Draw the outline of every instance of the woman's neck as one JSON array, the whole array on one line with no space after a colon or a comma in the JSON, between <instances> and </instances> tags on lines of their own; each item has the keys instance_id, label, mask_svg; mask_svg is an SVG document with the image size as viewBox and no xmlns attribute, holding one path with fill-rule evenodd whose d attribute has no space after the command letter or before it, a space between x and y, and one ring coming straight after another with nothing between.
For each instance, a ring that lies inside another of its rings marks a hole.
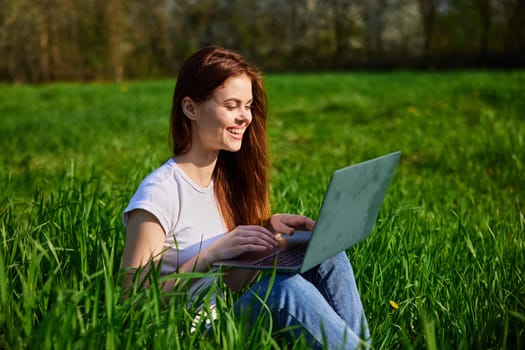
<instances>
[{"instance_id":1,"label":"woman's neck","mask_svg":"<svg viewBox=\"0 0 525 350\"><path fill-rule=\"evenodd\" d=\"M198 154L190 149L190 152L175 156L174 160L181 169L199 186L206 187L210 184L218 157L218 153L214 154L210 153L202 153Z\"/></svg>"}]
</instances>

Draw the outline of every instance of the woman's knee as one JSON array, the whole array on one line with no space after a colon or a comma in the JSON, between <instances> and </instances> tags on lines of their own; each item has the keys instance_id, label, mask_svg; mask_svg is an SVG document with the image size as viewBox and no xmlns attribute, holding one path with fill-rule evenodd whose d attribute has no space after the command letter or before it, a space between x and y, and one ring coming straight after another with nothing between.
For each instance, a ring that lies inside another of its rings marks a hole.
<instances>
[{"instance_id":1,"label":"woman's knee","mask_svg":"<svg viewBox=\"0 0 525 350\"><path fill-rule=\"evenodd\" d=\"M319 269L324 272L337 272L337 274L342 273L346 275L349 274L353 276L353 270L351 264L345 251L344 251L337 254L332 257L327 259L319 265Z\"/></svg>"}]
</instances>

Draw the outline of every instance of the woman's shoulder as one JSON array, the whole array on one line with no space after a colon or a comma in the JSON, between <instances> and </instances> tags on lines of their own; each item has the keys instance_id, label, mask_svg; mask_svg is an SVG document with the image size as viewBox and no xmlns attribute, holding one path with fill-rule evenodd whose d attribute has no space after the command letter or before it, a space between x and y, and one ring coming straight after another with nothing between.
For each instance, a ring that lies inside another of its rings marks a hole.
<instances>
[{"instance_id":1,"label":"woman's shoulder","mask_svg":"<svg viewBox=\"0 0 525 350\"><path fill-rule=\"evenodd\" d=\"M176 165L172 158L166 161L166 162L146 176L142 182L143 184L146 183L152 184L159 183L159 184L172 181L175 181Z\"/></svg>"},{"instance_id":2,"label":"woman's shoulder","mask_svg":"<svg viewBox=\"0 0 525 350\"><path fill-rule=\"evenodd\" d=\"M162 199L168 197L172 197L178 193L179 187L173 160L170 159L153 171L143 179L136 191L135 197L156 198Z\"/></svg>"},{"instance_id":3,"label":"woman's shoulder","mask_svg":"<svg viewBox=\"0 0 525 350\"><path fill-rule=\"evenodd\" d=\"M176 217L179 209L179 205L178 201L179 195L179 187L176 179L173 161L170 159L158 168L145 177L132 197L128 205L124 211L124 224L127 220L127 214L135 209L142 209L154 215L160 222L165 232L169 232L173 224L171 220Z\"/></svg>"}]
</instances>

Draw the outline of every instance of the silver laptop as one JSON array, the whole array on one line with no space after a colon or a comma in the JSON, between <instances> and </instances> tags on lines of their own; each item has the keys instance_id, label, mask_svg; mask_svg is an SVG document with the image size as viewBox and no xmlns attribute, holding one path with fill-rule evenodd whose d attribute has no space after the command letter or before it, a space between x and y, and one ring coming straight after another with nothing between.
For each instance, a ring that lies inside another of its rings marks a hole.
<instances>
[{"instance_id":1,"label":"silver laptop","mask_svg":"<svg viewBox=\"0 0 525 350\"><path fill-rule=\"evenodd\" d=\"M279 245L271 251L260 253L245 253L234 259L221 261L214 265L219 266L265 270L274 268L281 272L304 272L319 264L326 259L335 255L340 252L349 248L367 237L371 234L390 182L400 157L399 151L334 171L332 176L319 213L315 227L312 232L304 231L297 231L292 235L278 234Z\"/></svg>"}]
</instances>

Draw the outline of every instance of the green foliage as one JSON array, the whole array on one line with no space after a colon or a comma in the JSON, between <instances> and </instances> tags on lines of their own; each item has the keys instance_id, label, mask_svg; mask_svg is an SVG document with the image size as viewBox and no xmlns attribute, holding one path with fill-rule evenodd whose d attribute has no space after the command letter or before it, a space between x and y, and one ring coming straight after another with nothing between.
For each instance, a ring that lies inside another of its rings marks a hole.
<instances>
[{"instance_id":1,"label":"green foliage","mask_svg":"<svg viewBox=\"0 0 525 350\"><path fill-rule=\"evenodd\" d=\"M315 216L332 169L396 150L404 152L372 236L349 251L376 348L522 348L525 343L525 253L524 179L525 141L524 99L525 72L497 72L415 73L397 72L393 73L326 74L267 76L270 105L269 132L272 161L272 201L276 212L297 212ZM143 177L170 156L167 134L173 81L98 85L61 84L40 86L0 86L0 156L4 166L0 170L0 180L5 185L0 195L0 347L7 348L245 348L275 349L283 346L264 322L249 329L235 322L229 308L232 294L218 301L219 320L206 332L203 319L195 323L183 290L175 290L165 306L158 287L132 290L127 299L120 300L119 264L125 237L120 214ZM150 276L154 283L160 277L153 271ZM300 340L290 348L304 348ZM196 275L177 276L184 281ZM400 306L394 309L389 302L394 301Z\"/></svg>"},{"instance_id":2,"label":"green foliage","mask_svg":"<svg viewBox=\"0 0 525 350\"><path fill-rule=\"evenodd\" d=\"M163 0L108 0L104 1L52 0L52 6L41 0L1 0L0 8L0 81L38 83L54 81L90 81L101 80L121 82L125 79L135 79L174 76L187 56L199 48L213 44L240 51L267 71L312 71L357 68L412 68L525 67L525 6L518 0L493 1L449 0L388 1L346 0L329 1L295 0L288 1L276 0Z\"/></svg>"}]
</instances>

